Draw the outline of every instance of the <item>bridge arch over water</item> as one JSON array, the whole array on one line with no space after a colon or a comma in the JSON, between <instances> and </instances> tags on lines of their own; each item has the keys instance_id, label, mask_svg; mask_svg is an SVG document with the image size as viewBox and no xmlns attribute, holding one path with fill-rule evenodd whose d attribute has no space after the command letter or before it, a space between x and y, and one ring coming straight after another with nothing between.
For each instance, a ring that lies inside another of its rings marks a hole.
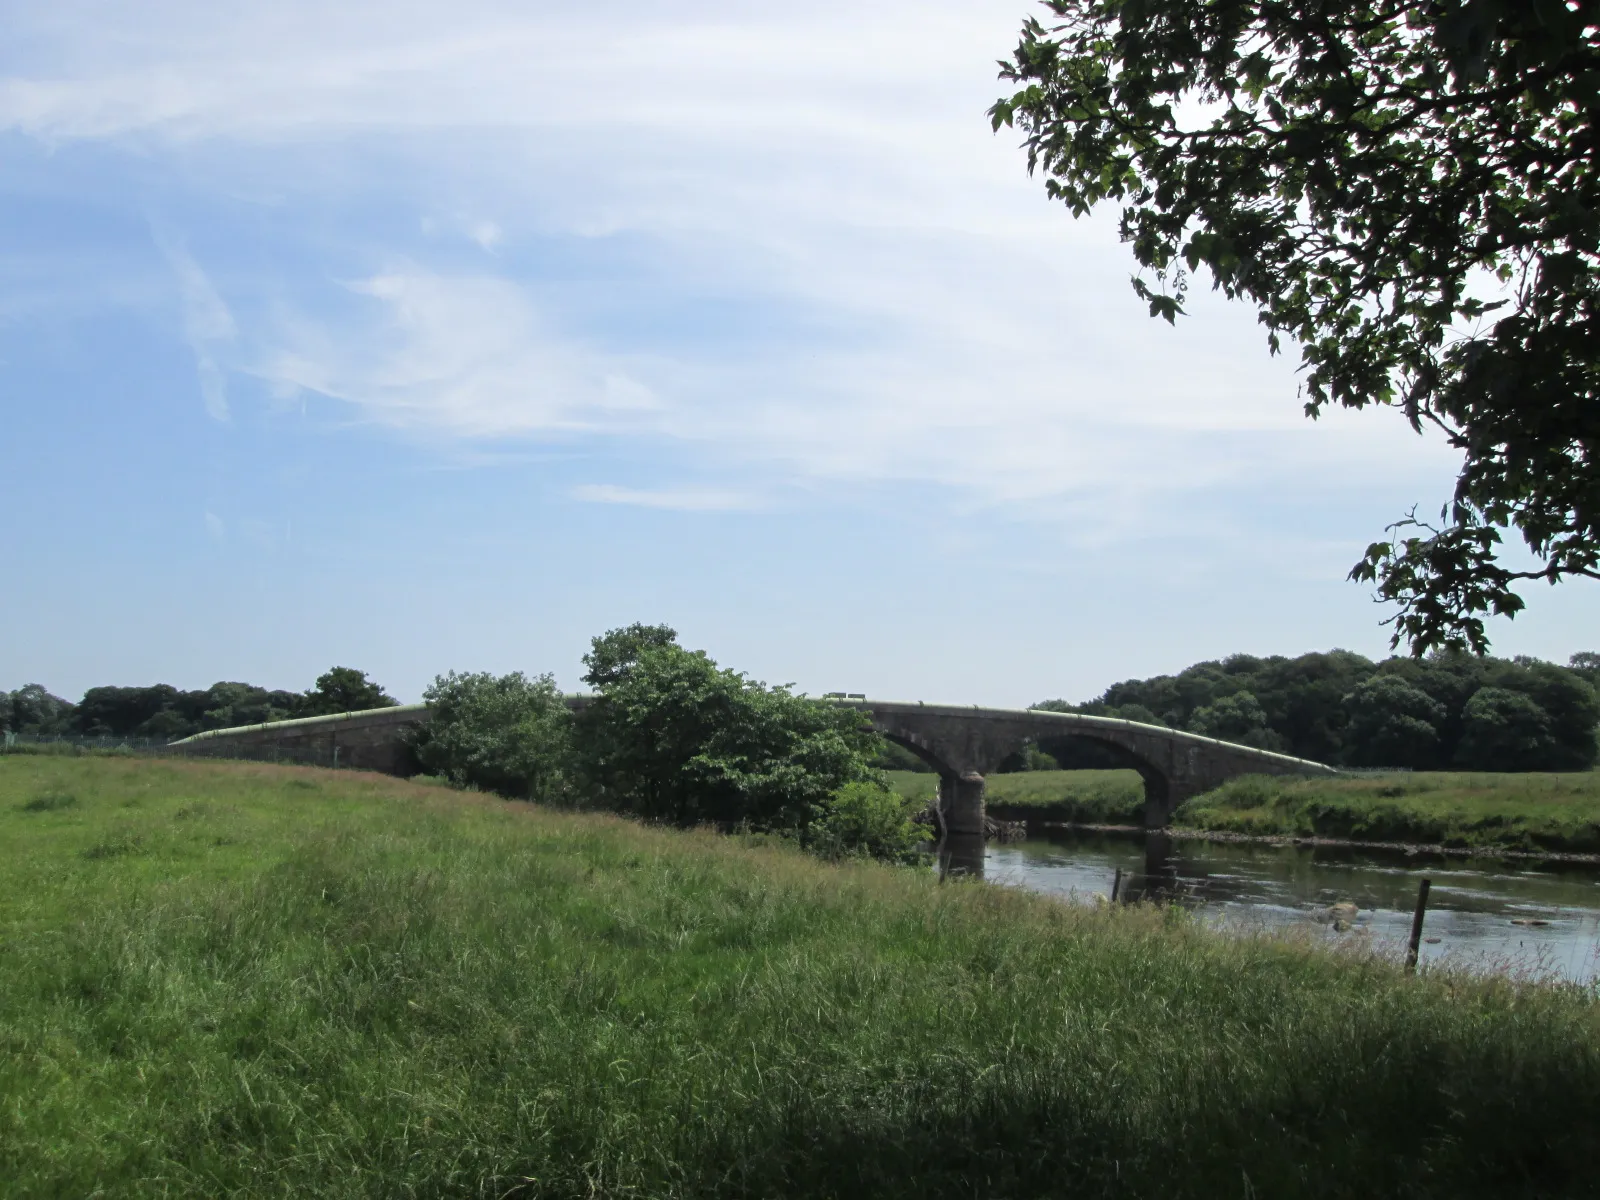
<instances>
[{"instance_id":1,"label":"bridge arch over water","mask_svg":"<svg viewBox=\"0 0 1600 1200\"><path fill-rule=\"evenodd\" d=\"M1027 746L1069 739L1095 744L1141 775L1145 786L1144 824L1151 829L1165 827L1181 803L1242 774L1333 775L1338 772L1323 764L1173 729L1113 718L1063 713L856 699L835 702L862 710L880 734L915 754L940 774L940 807L948 832L960 834L982 833L985 777Z\"/></svg>"},{"instance_id":2,"label":"bridge arch over water","mask_svg":"<svg viewBox=\"0 0 1600 1200\"><path fill-rule=\"evenodd\" d=\"M850 698L830 702L858 709L879 733L926 761L940 776L940 812L947 832L958 835L983 834L985 778L1028 744L1070 739L1093 742L1142 775L1145 786L1144 824L1149 828L1163 828L1181 803L1242 774L1336 775L1335 769L1319 763L1163 727L1111 718L1034 710L1015 710ZM412 763L408 742L410 731L430 718L422 704L208 731L173 744L187 753L256 758L266 757L324 765L353 767L403 774ZM580 709L590 698L571 695L568 704Z\"/></svg>"}]
</instances>

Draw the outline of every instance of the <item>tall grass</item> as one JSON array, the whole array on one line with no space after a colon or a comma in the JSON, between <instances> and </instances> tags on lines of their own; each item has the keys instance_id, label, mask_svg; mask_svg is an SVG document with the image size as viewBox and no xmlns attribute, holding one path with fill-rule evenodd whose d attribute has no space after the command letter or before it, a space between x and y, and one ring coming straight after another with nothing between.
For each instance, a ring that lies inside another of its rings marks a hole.
<instances>
[{"instance_id":1,"label":"tall grass","mask_svg":"<svg viewBox=\"0 0 1600 1200\"><path fill-rule=\"evenodd\" d=\"M1195 828L1258 834L1292 834L1514 849L1600 852L1600 773L1518 774L1419 772L1325 780L1287 777L1244 776L1186 804L1176 814L1175 823Z\"/></svg>"},{"instance_id":2,"label":"tall grass","mask_svg":"<svg viewBox=\"0 0 1600 1200\"><path fill-rule=\"evenodd\" d=\"M1537 1196L1589 1194L1600 1142L1600 1007L1591 991L1441 975L1406 978L1386 959L1204 933L1175 911L1081 909L982 884L939 885L931 872L858 864L833 867L784 849L534 808L371 776L249 764L9 757L0 777L0 1189L11 1195L628 1196Z\"/></svg>"}]
</instances>

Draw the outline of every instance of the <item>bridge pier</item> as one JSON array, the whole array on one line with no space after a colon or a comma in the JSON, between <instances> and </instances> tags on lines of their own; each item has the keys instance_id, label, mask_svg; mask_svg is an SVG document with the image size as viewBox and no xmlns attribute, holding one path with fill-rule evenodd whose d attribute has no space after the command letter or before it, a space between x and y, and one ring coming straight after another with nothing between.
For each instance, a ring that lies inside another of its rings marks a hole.
<instances>
[{"instance_id":1,"label":"bridge pier","mask_svg":"<svg viewBox=\"0 0 1600 1200\"><path fill-rule=\"evenodd\" d=\"M972 770L959 774L940 774L939 805L945 831L948 835L982 835L984 831L985 813L985 781L982 775Z\"/></svg>"},{"instance_id":2,"label":"bridge pier","mask_svg":"<svg viewBox=\"0 0 1600 1200\"><path fill-rule=\"evenodd\" d=\"M1175 807L1172 782L1165 774L1150 766L1140 766L1139 770L1145 789L1145 801L1143 809L1143 824L1147 830L1165 829L1170 822L1171 814Z\"/></svg>"}]
</instances>

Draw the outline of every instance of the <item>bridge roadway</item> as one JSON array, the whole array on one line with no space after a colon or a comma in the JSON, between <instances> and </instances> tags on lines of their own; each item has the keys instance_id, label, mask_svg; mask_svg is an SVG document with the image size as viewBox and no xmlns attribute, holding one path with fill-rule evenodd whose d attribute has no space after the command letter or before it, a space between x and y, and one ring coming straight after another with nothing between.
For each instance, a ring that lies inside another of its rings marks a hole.
<instances>
[{"instance_id":1,"label":"bridge roadway","mask_svg":"<svg viewBox=\"0 0 1600 1200\"><path fill-rule=\"evenodd\" d=\"M939 810L948 834L981 836L984 824L985 776L1030 744L1069 760L1074 743L1097 745L1115 761L1138 772L1145 784L1144 822L1148 828L1164 828L1180 803L1243 774L1336 775L1327 765L1181 731L1113 718L1033 710L1017 710L858 699L828 701L859 709L884 737L917 755L940 775ZM412 764L407 734L430 717L426 705L411 705L208 731L172 744L186 753L233 757L266 758L405 774ZM567 701L575 710L586 706L591 697L572 694Z\"/></svg>"}]
</instances>

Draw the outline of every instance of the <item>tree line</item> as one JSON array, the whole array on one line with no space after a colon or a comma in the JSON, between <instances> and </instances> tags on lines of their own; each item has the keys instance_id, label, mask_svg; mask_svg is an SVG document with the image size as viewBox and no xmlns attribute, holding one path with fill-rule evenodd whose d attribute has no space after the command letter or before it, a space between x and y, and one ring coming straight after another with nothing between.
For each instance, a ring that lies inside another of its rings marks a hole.
<instances>
[{"instance_id":1,"label":"tree line","mask_svg":"<svg viewBox=\"0 0 1600 1200\"><path fill-rule=\"evenodd\" d=\"M885 785L884 768L927 768L862 725L856 712L761 683L680 645L669 626L637 624L596 637L584 661L591 697L575 712L549 675L450 673L437 677L424 695L433 715L413 743L419 766L456 784L541 802L603 808L683 826L707 823L782 834L826 854L868 853L891 859L911 856L922 839L908 803ZM1378 662L1337 650L1290 658L1241 655L1196 664L1175 675L1119 682L1088 703L1045 701L1038 708L1118 717L1176 728L1341 765L1510 771L1587 769L1595 765L1600 653L1575 654L1566 667L1527 658L1504 660L1451 653ZM73 705L35 684L0 695L0 727L19 733L177 738L207 729L388 706L395 700L362 671L335 666L303 694L223 681L207 689L97 687ZM1087 742L1019 754L1001 770L1118 765Z\"/></svg>"},{"instance_id":2,"label":"tree line","mask_svg":"<svg viewBox=\"0 0 1600 1200\"><path fill-rule=\"evenodd\" d=\"M174 740L208 730L396 705L397 701L361 671L347 667L333 667L304 692L268 689L241 682L218 682L204 690L183 690L164 684L141 687L91 687L76 704L54 695L37 682L9 692L0 691L0 731L43 736L121 737Z\"/></svg>"},{"instance_id":3,"label":"tree line","mask_svg":"<svg viewBox=\"0 0 1600 1200\"><path fill-rule=\"evenodd\" d=\"M1044 701L1036 708L1110 716L1163 725L1337 765L1494 771L1576 771L1595 766L1600 715L1600 653L1574 654L1566 667L1526 657L1509 660L1447 652L1419 659L1395 657L1378 663L1343 649L1294 657L1240 655L1196 664L1176 674L1117 682L1091 702Z\"/></svg>"}]
</instances>

